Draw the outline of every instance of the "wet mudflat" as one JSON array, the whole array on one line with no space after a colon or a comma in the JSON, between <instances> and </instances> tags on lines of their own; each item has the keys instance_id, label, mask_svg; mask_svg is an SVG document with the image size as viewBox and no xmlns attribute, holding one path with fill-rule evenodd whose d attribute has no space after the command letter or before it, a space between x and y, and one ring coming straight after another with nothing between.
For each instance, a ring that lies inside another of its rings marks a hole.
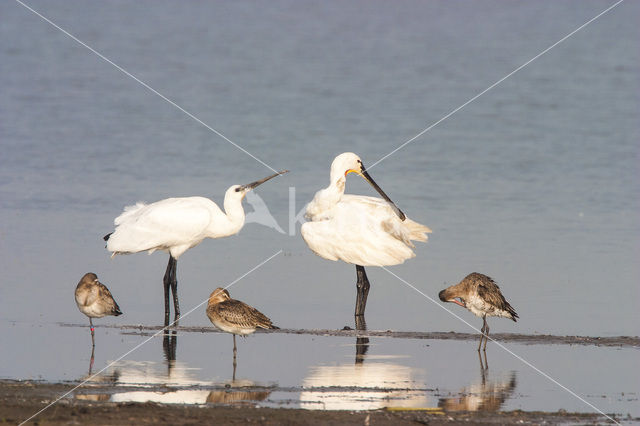
<instances>
[{"instance_id":1,"label":"wet mudflat","mask_svg":"<svg viewBox=\"0 0 640 426\"><path fill-rule=\"evenodd\" d=\"M345 325L341 330L327 329L294 329L258 330L258 333L278 333L352 337L380 337L418 339L457 340L478 340L478 334L453 332L418 332L385 330L387 331L373 330L357 330ZM493 340L531 344L548 344L589 345L619 347L640 347L640 336L617 336L601 337L579 336L562 336L543 334L494 333L490 335ZM104 326L121 329L123 333L132 334L151 335L164 327L158 326L124 325L118 326ZM220 332L213 327L188 327L176 326L170 330L193 332ZM80 325L68 323L62 323L58 325L72 327Z\"/></svg>"},{"instance_id":2,"label":"wet mudflat","mask_svg":"<svg viewBox=\"0 0 640 426\"><path fill-rule=\"evenodd\" d=\"M573 424L585 424L608 423L608 419L598 415L561 412L552 413L519 411L490 413L450 412L412 410L406 411L380 410L363 412L349 411L282 410L255 406L246 404L229 406L208 404L201 406L149 403L117 403L101 402L97 399L76 399L63 399L56 406L27 424L46 424L53 425L74 423L99 425L122 424L150 424L159 425L215 423L226 424L299 425L305 424L346 425L371 424L375 425L446 424L502 424L509 423L532 424L552 423ZM65 391L66 385L41 384L0 381L0 414L4 422L15 423L22 421L41 409L43 405Z\"/></svg>"}]
</instances>

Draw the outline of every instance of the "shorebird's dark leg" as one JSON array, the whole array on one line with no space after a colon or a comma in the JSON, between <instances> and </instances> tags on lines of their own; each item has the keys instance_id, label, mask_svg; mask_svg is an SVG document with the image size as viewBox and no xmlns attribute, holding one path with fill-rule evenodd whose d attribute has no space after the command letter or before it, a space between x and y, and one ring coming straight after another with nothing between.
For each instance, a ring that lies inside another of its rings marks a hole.
<instances>
[{"instance_id":1,"label":"shorebird's dark leg","mask_svg":"<svg viewBox=\"0 0 640 426\"><path fill-rule=\"evenodd\" d=\"M92 351L90 361L90 363L88 375L91 376L92 372L92 370L94 362L94 357L95 347L96 346L92 347Z\"/></svg>"},{"instance_id":2,"label":"shorebird's dark leg","mask_svg":"<svg viewBox=\"0 0 640 426\"><path fill-rule=\"evenodd\" d=\"M237 355L236 338L235 334L233 334L233 340L234 344L233 351L233 373L232 380L235 381L235 377L237 364L236 357Z\"/></svg>"},{"instance_id":3,"label":"shorebird's dark leg","mask_svg":"<svg viewBox=\"0 0 640 426\"><path fill-rule=\"evenodd\" d=\"M489 333L489 327L487 322L486 321L486 315L484 320L485 322L485 338L483 352L484 350L486 354L486 349Z\"/></svg>"},{"instance_id":4,"label":"shorebird's dark leg","mask_svg":"<svg viewBox=\"0 0 640 426\"><path fill-rule=\"evenodd\" d=\"M357 297L355 311L355 316L364 315L367 299L368 294L370 286L364 267L356 264L357 278Z\"/></svg>"},{"instance_id":5,"label":"shorebird's dark leg","mask_svg":"<svg viewBox=\"0 0 640 426\"><path fill-rule=\"evenodd\" d=\"M481 350L482 342L485 335L486 320L486 316L484 316L483 319L483 325L480 331L481 331L481 336L478 348L476 349L479 351Z\"/></svg>"},{"instance_id":6,"label":"shorebird's dark leg","mask_svg":"<svg viewBox=\"0 0 640 426\"><path fill-rule=\"evenodd\" d=\"M92 322L92 318L89 318L90 322L90 326L92 341L92 351L90 360L89 373L87 374L91 375L92 369L94 362L95 343L94 334L94 328Z\"/></svg>"},{"instance_id":7,"label":"shorebird's dark leg","mask_svg":"<svg viewBox=\"0 0 640 426\"><path fill-rule=\"evenodd\" d=\"M90 322L90 327L92 342L92 346L95 347L94 327L92 323L92 318L89 318Z\"/></svg>"}]
</instances>

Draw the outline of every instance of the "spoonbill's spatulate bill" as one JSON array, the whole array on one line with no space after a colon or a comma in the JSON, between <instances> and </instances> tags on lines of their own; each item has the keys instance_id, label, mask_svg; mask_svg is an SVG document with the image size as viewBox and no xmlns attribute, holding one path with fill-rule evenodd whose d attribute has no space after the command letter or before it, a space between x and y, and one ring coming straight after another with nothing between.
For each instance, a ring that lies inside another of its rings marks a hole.
<instances>
[{"instance_id":1,"label":"spoonbill's spatulate bill","mask_svg":"<svg viewBox=\"0 0 640 426\"><path fill-rule=\"evenodd\" d=\"M502 294L497 284L489 277L483 274L474 272L467 276L459 283L441 291L439 295L440 300L444 302L453 302L467 309L474 314L483 319L482 332L478 349L479 352L484 338L484 351L486 348L489 332L489 327L485 317L490 316L495 316L508 318L517 322L518 315L513 308L506 300Z\"/></svg>"},{"instance_id":2,"label":"spoonbill's spatulate bill","mask_svg":"<svg viewBox=\"0 0 640 426\"><path fill-rule=\"evenodd\" d=\"M330 183L328 187L317 192L306 208L306 218L310 221L302 224L301 231L303 239L314 253L328 260L339 260L356 265L357 277L357 297L355 309L355 316L364 315L370 285L363 266L384 266L400 264L414 256L412 240L426 241L431 230L427 227L408 218L390 199L367 172L361 160L356 154L347 152L339 155L332 162L330 174ZM350 173L356 173L365 179L383 198L344 194L346 177Z\"/></svg>"},{"instance_id":3,"label":"spoonbill's spatulate bill","mask_svg":"<svg viewBox=\"0 0 640 426\"><path fill-rule=\"evenodd\" d=\"M174 319L178 321L180 314L177 290L177 260L184 252L200 243L206 238L221 238L237 234L244 225L245 217L242 201L247 192L275 177L288 172L284 170L252 183L244 185L233 185L226 191L224 199L224 212L209 198L199 197L169 198L150 204L139 203L125 208L122 214L115 219L115 231L103 237L107 242L106 248L115 255L135 253L145 251L152 253L157 250L169 251L169 260L163 280L165 300L165 325L169 324L170 313L169 300L169 292L173 293Z\"/></svg>"},{"instance_id":4,"label":"spoonbill's spatulate bill","mask_svg":"<svg viewBox=\"0 0 640 426\"><path fill-rule=\"evenodd\" d=\"M95 273L86 273L79 282L75 291L75 299L79 310L89 318L91 331L92 345L95 346L94 328L92 322L92 318L101 318L108 315L118 316L122 314L119 307L108 288L99 281Z\"/></svg>"}]
</instances>

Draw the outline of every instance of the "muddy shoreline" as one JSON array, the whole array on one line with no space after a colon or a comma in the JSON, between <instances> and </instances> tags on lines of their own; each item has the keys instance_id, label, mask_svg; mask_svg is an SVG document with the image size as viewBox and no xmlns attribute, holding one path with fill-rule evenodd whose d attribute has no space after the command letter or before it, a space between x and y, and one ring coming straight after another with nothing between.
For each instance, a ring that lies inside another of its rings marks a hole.
<instances>
[{"instance_id":1,"label":"muddy shoreline","mask_svg":"<svg viewBox=\"0 0 640 426\"><path fill-rule=\"evenodd\" d=\"M256 333L278 333L304 335L335 336L340 337L382 337L406 339L459 340L478 340L478 333L439 332L426 332L382 330L357 330L346 327L342 329L297 329L257 330ZM613 336L609 337L587 336L566 336L538 334L496 333L490 335L491 339L501 342L518 343L532 345L536 344L575 345L589 345L609 347L633 347L640 348L640 336ZM133 325L101 325L95 327L119 329L122 334L129 334L151 336L164 328L160 326ZM175 326L167 329L188 333L218 333L221 332L213 327L193 327ZM58 323L64 327L86 327L86 324Z\"/></svg>"},{"instance_id":2,"label":"muddy shoreline","mask_svg":"<svg viewBox=\"0 0 640 426\"><path fill-rule=\"evenodd\" d=\"M151 424L162 425L185 424L241 424L286 425L320 424L327 425L369 425L464 424L470 425L493 424L537 424L548 423L579 424L612 424L610 420L603 416L589 413L545 412L525 412L521 411L499 412L446 412L439 409L410 410L340 411L321 411L281 408L264 408L251 403L227 404L210 403L198 405L143 403L126 403L102 402L99 396L108 393L108 387L91 385L77 389L26 423L51 425L76 424L108 425L113 424ZM74 384L52 384L29 381L0 380L0 419L5 423L18 425L73 388ZM615 421L640 421L635 419L617 417Z\"/></svg>"}]
</instances>

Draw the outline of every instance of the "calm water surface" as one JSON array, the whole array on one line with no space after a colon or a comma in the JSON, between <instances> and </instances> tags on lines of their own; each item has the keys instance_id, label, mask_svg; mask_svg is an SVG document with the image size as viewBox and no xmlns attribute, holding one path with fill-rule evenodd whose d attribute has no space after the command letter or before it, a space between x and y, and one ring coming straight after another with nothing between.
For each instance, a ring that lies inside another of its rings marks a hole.
<instances>
[{"instance_id":1,"label":"calm water surface","mask_svg":"<svg viewBox=\"0 0 640 426\"><path fill-rule=\"evenodd\" d=\"M227 285L281 249L278 256L230 288L232 296L256 305L280 326L296 328L340 328L353 324L355 270L351 265L323 260L308 250L289 211L298 212L328 180L328 168L335 154L354 150L370 165L612 4L600 1L556 3L450 2L272 2L269 9L251 2L192 4L166 2L52 3L33 1L31 6L274 168L292 172L256 190L282 231L249 222L236 237L203 243L180 258L178 277L183 313L200 304L215 287ZM370 173L405 213L434 229L429 242L416 247L417 258L389 269L431 297L474 270L493 276L522 319L517 323L494 319L491 331L602 336L639 334L640 243L638 145L640 4L625 2L375 167ZM205 195L219 202L227 187L266 176L271 171L16 3L0 4L0 268L0 325L4 338L0 377L75 381L88 357L86 329L58 327L57 322L87 322L74 306L73 289L83 273L93 270L112 291L126 315L96 322L120 324L159 324L162 320L162 277L167 260L164 254L109 257L102 240L124 205L174 196ZM382 269L368 268L372 284L366 319L370 329L470 331L465 325ZM290 375L277 364L265 375L251 359L241 359L244 379L297 386L350 375L339 366L354 364L333 350L340 341L265 335L246 342L277 360L286 339L289 353L319 355ZM607 395L626 389L618 354L638 361L636 349L518 347L534 362L547 363L562 382L583 376L576 392L597 397L599 387L580 387L581 383L598 383ZM433 344L430 363L406 361L422 350L409 341L378 369L369 366L364 377L382 375L388 367L421 389L442 387L452 392L474 385L478 371L432 380L449 355L476 357L471 342ZM497 381L509 383L515 370L518 391L537 400L526 409L568 408L577 401L494 347L490 362ZM181 336L177 359L200 380L219 383L225 370L211 370L211 351L202 350L204 335ZM112 345L100 344L95 367L117 358L141 340L111 331ZM158 342L134 352L130 361L160 363ZM203 306L184 318L180 325L208 325ZM347 191L373 195L366 183L350 176ZM65 363L48 358L44 347L65 355ZM438 404L439 395L421 392L426 405ZM478 319L459 309L455 312L478 327ZM593 368L601 363L612 364L610 375ZM518 408L524 397L501 408ZM247 212L260 200L247 198ZM327 394L322 406L331 407L333 397ZM305 395L294 397L304 407Z\"/></svg>"}]
</instances>

